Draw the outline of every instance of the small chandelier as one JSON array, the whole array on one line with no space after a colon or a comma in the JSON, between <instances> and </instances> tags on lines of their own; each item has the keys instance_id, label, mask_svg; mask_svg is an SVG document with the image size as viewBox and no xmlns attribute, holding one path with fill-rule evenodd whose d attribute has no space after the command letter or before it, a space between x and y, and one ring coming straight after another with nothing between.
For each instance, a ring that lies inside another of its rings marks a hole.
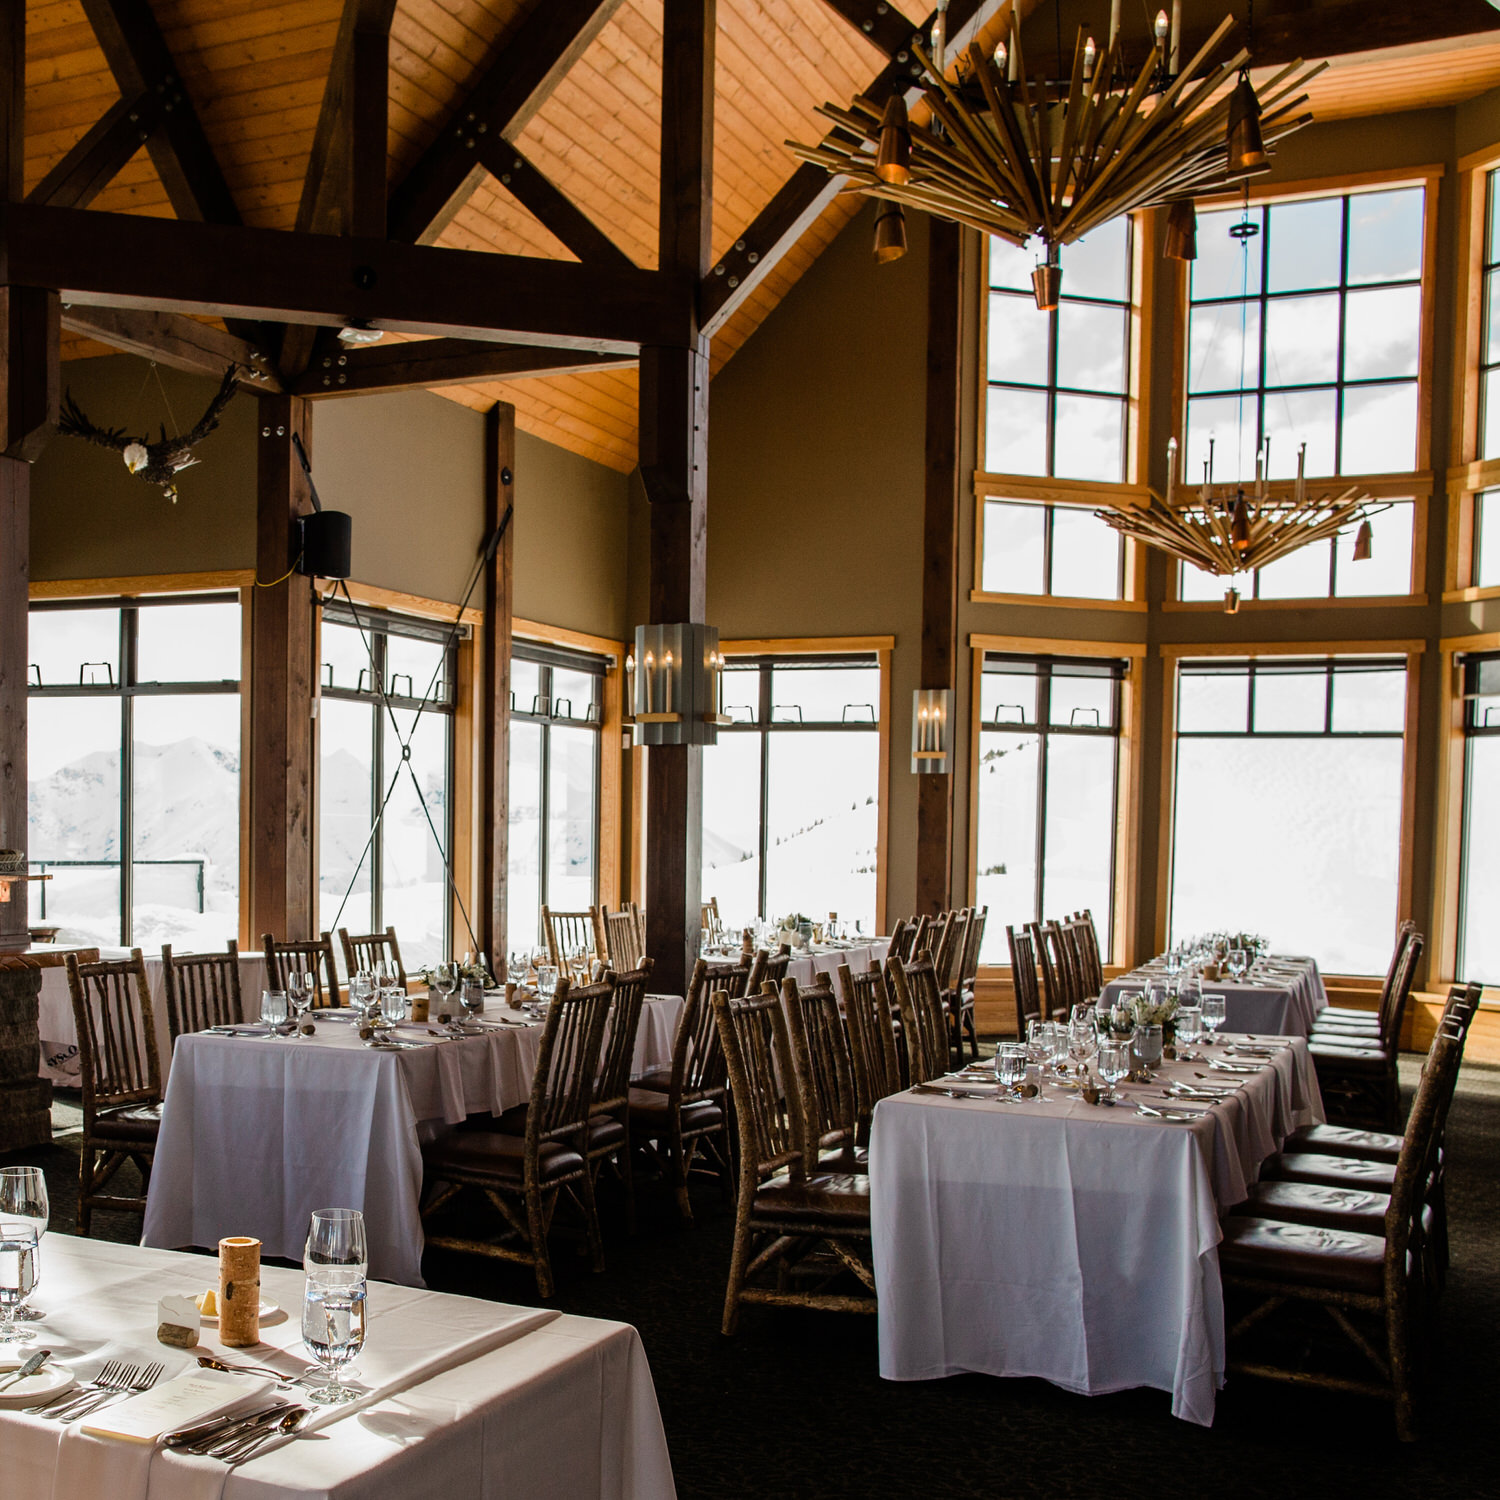
<instances>
[{"instance_id":1,"label":"small chandelier","mask_svg":"<svg viewBox=\"0 0 1500 1500\"><path fill-rule=\"evenodd\" d=\"M877 222L877 260L897 259L904 244L901 210L911 207L1021 245L1035 238L1043 249L1035 289L1039 307L1055 306L1062 276L1057 251L1122 213L1171 204L1175 221L1168 254L1192 259L1192 198L1224 191L1250 174L1269 170L1270 148L1311 120L1303 87L1327 65L1293 62L1268 81L1259 100L1248 78L1249 54L1242 48L1217 65L1209 61L1235 26L1227 16L1185 67L1177 68L1178 42L1162 13L1157 18L1149 51L1134 74L1126 68L1117 21L1103 54L1080 27L1070 79L1027 78L1016 7L1010 8L1008 34L989 59L973 44L960 62L958 80L946 79L943 28L934 26L931 53L915 42L912 49L927 74L921 86L933 120L925 125L910 122L904 99L894 95L883 107L860 95L848 110L829 103L820 110L837 127L817 146L786 142L795 155L849 181L847 189L889 202Z\"/></svg>"},{"instance_id":2,"label":"small chandelier","mask_svg":"<svg viewBox=\"0 0 1500 1500\"><path fill-rule=\"evenodd\" d=\"M1211 438L1204 479L1195 497L1179 501L1176 483L1178 446L1175 437L1168 442L1168 480L1165 500L1151 491L1145 506L1122 504L1097 510L1094 514L1123 535L1147 544L1203 571L1227 579L1264 567L1305 546L1357 525L1354 560L1367 560L1372 552L1371 517L1389 508L1355 485L1338 494L1309 495L1305 475L1305 442L1299 451L1297 479L1290 493L1273 494L1268 481L1269 438L1256 458L1256 480L1251 491L1239 484L1215 487L1212 478L1213 442ZM1237 612L1240 592L1231 585L1225 595L1225 612Z\"/></svg>"}]
</instances>

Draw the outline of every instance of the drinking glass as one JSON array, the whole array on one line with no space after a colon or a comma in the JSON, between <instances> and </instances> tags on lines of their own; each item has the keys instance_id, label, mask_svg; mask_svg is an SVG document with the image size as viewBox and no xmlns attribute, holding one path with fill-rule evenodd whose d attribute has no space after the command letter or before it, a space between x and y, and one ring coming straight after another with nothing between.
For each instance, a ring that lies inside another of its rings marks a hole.
<instances>
[{"instance_id":1,"label":"drinking glass","mask_svg":"<svg viewBox=\"0 0 1500 1500\"><path fill-rule=\"evenodd\" d=\"M459 978L456 966L450 962L442 962L437 965L434 972L432 988L439 996L445 1008L458 986Z\"/></svg>"},{"instance_id":2,"label":"drinking glass","mask_svg":"<svg viewBox=\"0 0 1500 1500\"><path fill-rule=\"evenodd\" d=\"M10 1221L29 1223L35 1228L39 1245L48 1228L50 1211L45 1178L41 1168L31 1166L0 1168L0 1218ZM38 1321L44 1315L33 1308L23 1305L18 1307L14 1315L19 1321Z\"/></svg>"},{"instance_id":3,"label":"drinking glass","mask_svg":"<svg viewBox=\"0 0 1500 1500\"><path fill-rule=\"evenodd\" d=\"M1142 1067L1148 1071L1160 1065L1162 1057L1163 1041L1162 1027L1158 1025L1138 1025L1135 1030L1132 1040L1132 1047Z\"/></svg>"},{"instance_id":4,"label":"drinking glass","mask_svg":"<svg viewBox=\"0 0 1500 1500\"><path fill-rule=\"evenodd\" d=\"M306 971L292 970L286 976L288 1004L292 1020L299 1025L311 1006L313 998L312 974Z\"/></svg>"},{"instance_id":5,"label":"drinking glass","mask_svg":"<svg viewBox=\"0 0 1500 1500\"><path fill-rule=\"evenodd\" d=\"M38 1231L34 1223L0 1217L0 1344L30 1342L36 1338L35 1330L17 1326L17 1314L39 1279Z\"/></svg>"},{"instance_id":6,"label":"drinking glass","mask_svg":"<svg viewBox=\"0 0 1500 1500\"><path fill-rule=\"evenodd\" d=\"M261 993L260 1018L269 1028L268 1039L280 1039L281 1035L280 1028L288 1019L289 1010L287 992L278 990L266 990Z\"/></svg>"},{"instance_id":7,"label":"drinking glass","mask_svg":"<svg viewBox=\"0 0 1500 1500\"><path fill-rule=\"evenodd\" d=\"M540 997L549 1001L555 993L558 981L558 969L549 963L543 963L537 970L537 990Z\"/></svg>"},{"instance_id":8,"label":"drinking glass","mask_svg":"<svg viewBox=\"0 0 1500 1500\"><path fill-rule=\"evenodd\" d=\"M393 1025L406 1019L409 1012L409 998L404 988L397 984L384 987L381 991L381 1014L387 1025Z\"/></svg>"},{"instance_id":9,"label":"drinking glass","mask_svg":"<svg viewBox=\"0 0 1500 1500\"><path fill-rule=\"evenodd\" d=\"M508 958L507 973L509 981L518 985L524 980L527 968L526 956L518 952L511 952Z\"/></svg>"},{"instance_id":10,"label":"drinking glass","mask_svg":"<svg viewBox=\"0 0 1500 1500\"><path fill-rule=\"evenodd\" d=\"M1027 1049L1024 1043L1003 1043L997 1048L995 1060L996 1076L1001 1086L1014 1090L1024 1081L1027 1061Z\"/></svg>"},{"instance_id":11,"label":"drinking glass","mask_svg":"<svg viewBox=\"0 0 1500 1500\"><path fill-rule=\"evenodd\" d=\"M1165 981L1158 979L1147 981L1144 987L1144 998L1150 1013L1158 1013L1165 1007L1168 997L1168 987Z\"/></svg>"},{"instance_id":12,"label":"drinking glass","mask_svg":"<svg viewBox=\"0 0 1500 1500\"><path fill-rule=\"evenodd\" d=\"M362 1016L367 1016L369 1000L374 991L374 977L369 970L361 969L350 976L348 988L351 1008Z\"/></svg>"},{"instance_id":13,"label":"drinking glass","mask_svg":"<svg viewBox=\"0 0 1500 1500\"><path fill-rule=\"evenodd\" d=\"M1245 948L1237 947L1229 950L1227 958L1228 967L1232 978L1238 980L1243 978L1249 966L1249 956Z\"/></svg>"},{"instance_id":14,"label":"drinking glass","mask_svg":"<svg viewBox=\"0 0 1500 1500\"><path fill-rule=\"evenodd\" d=\"M308 1392L308 1399L318 1404L339 1404L354 1398L354 1393L341 1384L342 1369L359 1353L365 1338L368 1255L365 1221L359 1209L326 1209L312 1212L304 1256L306 1278L302 1329L305 1346L319 1363L324 1385Z\"/></svg>"},{"instance_id":15,"label":"drinking glass","mask_svg":"<svg viewBox=\"0 0 1500 1500\"><path fill-rule=\"evenodd\" d=\"M1164 954L1164 968L1168 976L1174 977L1180 972L1183 965L1183 952L1180 946L1175 945Z\"/></svg>"},{"instance_id":16,"label":"drinking glass","mask_svg":"<svg viewBox=\"0 0 1500 1500\"><path fill-rule=\"evenodd\" d=\"M1048 1059L1055 1073L1060 1073L1067 1057L1069 1044L1068 1029L1064 1023L1049 1023L1047 1034L1048 1049Z\"/></svg>"},{"instance_id":17,"label":"drinking glass","mask_svg":"<svg viewBox=\"0 0 1500 1500\"><path fill-rule=\"evenodd\" d=\"M1086 1072L1089 1063L1096 1055L1098 1048L1098 1032L1091 1012L1086 1007L1075 1007L1075 1011L1084 1010L1083 1016L1075 1015L1068 1028L1068 1052L1078 1064L1081 1072Z\"/></svg>"},{"instance_id":18,"label":"drinking glass","mask_svg":"<svg viewBox=\"0 0 1500 1500\"><path fill-rule=\"evenodd\" d=\"M1107 1097L1113 1100L1116 1084L1128 1075L1130 1068L1130 1044L1127 1040L1110 1037L1100 1039L1098 1051L1097 1070L1107 1086Z\"/></svg>"},{"instance_id":19,"label":"drinking glass","mask_svg":"<svg viewBox=\"0 0 1500 1500\"><path fill-rule=\"evenodd\" d=\"M463 982L460 997L461 1005L465 1018L470 1021L476 1021L482 1016L484 1008L484 992L482 980L467 977Z\"/></svg>"},{"instance_id":20,"label":"drinking glass","mask_svg":"<svg viewBox=\"0 0 1500 1500\"><path fill-rule=\"evenodd\" d=\"M1179 1060L1194 1060L1200 1055L1192 1050L1201 1042L1203 1035L1203 1016L1199 1006L1179 1006L1175 1020Z\"/></svg>"},{"instance_id":21,"label":"drinking glass","mask_svg":"<svg viewBox=\"0 0 1500 1500\"><path fill-rule=\"evenodd\" d=\"M1184 974L1179 981L1178 990L1179 1008L1190 1007L1196 1008L1200 1003L1202 995L1202 983L1198 976L1191 974Z\"/></svg>"},{"instance_id":22,"label":"drinking glass","mask_svg":"<svg viewBox=\"0 0 1500 1500\"><path fill-rule=\"evenodd\" d=\"M1216 1040L1217 1031L1226 1018L1225 997L1221 994L1210 994L1204 993L1201 1002L1201 1012L1203 1025L1207 1028L1210 1034L1210 1045Z\"/></svg>"}]
</instances>

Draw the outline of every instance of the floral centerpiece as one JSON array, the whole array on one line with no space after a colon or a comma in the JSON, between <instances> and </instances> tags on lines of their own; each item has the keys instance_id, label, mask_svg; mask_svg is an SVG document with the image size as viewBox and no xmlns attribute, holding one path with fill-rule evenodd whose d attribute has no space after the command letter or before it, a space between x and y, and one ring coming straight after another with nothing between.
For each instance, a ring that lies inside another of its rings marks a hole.
<instances>
[{"instance_id":1,"label":"floral centerpiece","mask_svg":"<svg viewBox=\"0 0 1500 1500\"><path fill-rule=\"evenodd\" d=\"M1165 1031L1171 1026L1179 1005L1178 995L1174 989L1165 992L1165 998L1154 1002L1143 993L1119 996L1109 1010L1107 1016L1108 1028L1112 1034L1122 1037L1130 1037L1138 1026L1160 1025Z\"/></svg>"},{"instance_id":2,"label":"floral centerpiece","mask_svg":"<svg viewBox=\"0 0 1500 1500\"><path fill-rule=\"evenodd\" d=\"M779 936L781 941L789 943L792 947L804 947L810 944L813 934L813 925L810 919L799 912L795 912L781 919L779 925Z\"/></svg>"},{"instance_id":3,"label":"floral centerpiece","mask_svg":"<svg viewBox=\"0 0 1500 1500\"><path fill-rule=\"evenodd\" d=\"M479 979L487 987L493 988L496 982L486 967L479 963L471 961L465 963L455 962L452 966L457 974L460 986L465 980ZM419 977L430 989L433 985L438 965L429 963L418 970Z\"/></svg>"}]
</instances>

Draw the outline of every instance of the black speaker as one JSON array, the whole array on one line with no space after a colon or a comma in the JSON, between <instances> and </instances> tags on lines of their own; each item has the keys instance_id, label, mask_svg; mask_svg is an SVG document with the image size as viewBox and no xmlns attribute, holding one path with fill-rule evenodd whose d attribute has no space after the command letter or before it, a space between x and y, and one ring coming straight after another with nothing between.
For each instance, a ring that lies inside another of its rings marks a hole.
<instances>
[{"instance_id":1,"label":"black speaker","mask_svg":"<svg viewBox=\"0 0 1500 1500\"><path fill-rule=\"evenodd\" d=\"M348 513L329 510L322 510L299 518L301 558L296 571L305 576L333 579L347 579L351 574L352 520Z\"/></svg>"}]
</instances>

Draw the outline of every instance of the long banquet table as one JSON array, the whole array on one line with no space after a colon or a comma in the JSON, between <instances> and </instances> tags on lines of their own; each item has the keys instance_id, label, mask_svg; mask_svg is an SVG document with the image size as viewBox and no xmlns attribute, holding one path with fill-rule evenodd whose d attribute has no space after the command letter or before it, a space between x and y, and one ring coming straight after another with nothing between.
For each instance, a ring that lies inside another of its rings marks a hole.
<instances>
[{"instance_id":1,"label":"long banquet table","mask_svg":"<svg viewBox=\"0 0 1500 1500\"><path fill-rule=\"evenodd\" d=\"M315 1500L521 1500L551 1494L614 1500L668 1500L676 1493L655 1394L640 1336L628 1325L374 1283L370 1284L368 1337L357 1374L379 1399L236 1468L151 1447L91 1437L20 1410L0 1410L0 1467L6 1494L33 1500ZM105 1356L165 1362L165 1379L192 1365L191 1356L156 1343L156 1301L164 1294L193 1292L216 1281L215 1260L52 1234L41 1242L42 1277L32 1302L46 1316L37 1327L42 1346L86 1377ZM308 1363L300 1338L301 1272L265 1266L262 1294L291 1314L264 1327L259 1347L225 1349L205 1325L198 1350L237 1364L268 1364L291 1373Z\"/></svg>"},{"instance_id":2,"label":"long banquet table","mask_svg":"<svg viewBox=\"0 0 1500 1500\"><path fill-rule=\"evenodd\" d=\"M316 1036L274 1039L201 1033L179 1037L148 1194L142 1243L159 1247L213 1246L225 1235L250 1234L264 1241L266 1255L301 1259L310 1210L331 1204L364 1209L369 1225L371 1275L421 1287L421 1144L475 1113L499 1113L528 1100L540 1042L541 1025L497 1027L459 1041L440 1041L415 1022L397 1029L401 1040L419 1044L403 1050L374 1050L360 1042L352 1021L322 1018ZM633 1062L635 1075L669 1066L681 997L651 995L643 1006ZM487 1019L522 1018L495 1001L486 1005Z\"/></svg>"},{"instance_id":3,"label":"long banquet table","mask_svg":"<svg viewBox=\"0 0 1500 1500\"><path fill-rule=\"evenodd\" d=\"M1272 955L1254 965L1241 981L1203 979L1204 993L1223 994L1226 1004L1225 1031L1247 1034L1309 1036L1316 1015L1329 1004L1317 963L1311 957ZM1100 1002L1109 1006L1123 991L1140 989L1148 979L1165 979L1165 970L1160 957L1106 984Z\"/></svg>"},{"instance_id":4,"label":"long banquet table","mask_svg":"<svg viewBox=\"0 0 1500 1500\"><path fill-rule=\"evenodd\" d=\"M965 1372L1038 1377L1087 1395L1146 1385L1171 1392L1173 1414L1208 1425L1224 1369L1223 1307L1217 1256L1220 1212L1242 1201L1261 1164L1294 1128L1324 1118L1305 1039L1279 1045L1266 1065L1247 1075L1211 1072L1203 1061L1163 1064L1160 1077L1198 1083L1198 1071L1235 1090L1221 1105L1181 1105L1192 1123L1170 1123L1137 1115L1136 1098L1166 1109L1161 1085L1121 1085L1122 1107L1093 1106L1049 1083L1040 1101L1005 1103L906 1092L881 1101L875 1111L869 1152L881 1375L892 1380L931 1379Z\"/></svg>"}]
</instances>

